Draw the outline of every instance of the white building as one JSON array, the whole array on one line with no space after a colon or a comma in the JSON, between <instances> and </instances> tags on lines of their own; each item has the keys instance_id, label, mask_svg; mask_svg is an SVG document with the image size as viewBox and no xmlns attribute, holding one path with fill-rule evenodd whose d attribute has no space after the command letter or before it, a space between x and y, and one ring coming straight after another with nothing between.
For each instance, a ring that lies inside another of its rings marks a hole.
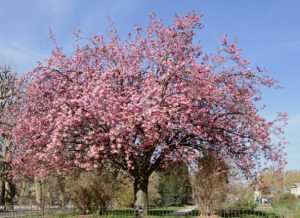
<instances>
[{"instance_id":1,"label":"white building","mask_svg":"<svg viewBox=\"0 0 300 218\"><path fill-rule=\"evenodd\" d=\"M291 194L293 194L297 196L300 196L300 183L294 183L291 189Z\"/></svg>"}]
</instances>

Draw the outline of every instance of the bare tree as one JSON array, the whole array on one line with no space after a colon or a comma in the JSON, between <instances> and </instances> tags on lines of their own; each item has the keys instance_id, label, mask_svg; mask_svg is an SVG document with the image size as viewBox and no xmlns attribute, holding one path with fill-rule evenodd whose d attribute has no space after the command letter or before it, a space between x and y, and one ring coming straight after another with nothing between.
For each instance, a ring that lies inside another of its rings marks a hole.
<instances>
[{"instance_id":1,"label":"bare tree","mask_svg":"<svg viewBox=\"0 0 300 218\"><path fill-rule=\"evenodd\" d=\"M13 199L16 193L14 184L11 177L11 169L12 147L12 137L10 131L14 124L14 106L16 98L17 82L17 78L15 73L11 69L8 65L0 66L0 142L2 150L1 155L1 168L0 172L2 181L1 184L1 203L6 205L7 208L13 206Z\"/></svg>"},{"instance_id":2,"label":"bare tree","mask_svg":"<svg viewBox=\"0 0 300 218\"><path fill-rule=\"evenodd\" d=\"M192 186L194 199L200 208L201 215L205 216L209 216L214 215L216 211L222 203L226 198L228 182L229 173L227 164L219 158L217 156L213 151L207 151L204 157L199 160L197 168L194 173L192 180Z\"/></svg>"}]
</instances>

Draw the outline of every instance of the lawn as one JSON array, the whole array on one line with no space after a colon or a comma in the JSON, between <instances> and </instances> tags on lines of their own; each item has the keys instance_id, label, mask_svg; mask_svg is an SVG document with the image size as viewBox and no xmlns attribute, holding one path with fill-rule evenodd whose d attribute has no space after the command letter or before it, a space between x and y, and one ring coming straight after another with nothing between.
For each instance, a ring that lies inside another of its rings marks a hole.
<instances>
[{"instance_id":1,"label":"lawn","mask_svg":"<svg viewBox=\"0 0 300 218\"><path fill-rule=\"evenodd\" d=\"M255 210L247 209L232 209L220 210L216 216L227 218L286 218L284 217L293 218L300 218L300 208L292 210L288 209L283 209L279 210L279 209L270 208L262 210L259 209ZM117 210L110 210L106 211L103 215L94 214L90 215L81 215L77 212L53 215L46 217L65 218L98 218L102 217L113 218L118 218L122 217L129 218L135 218L134 211L133 209L121 209ZM155 218L162 217L166 215L176 211L183 207L169 207L167 208L157 208L149 210L149 215L144 218ZM199 210L194 210L182 216L179 215L175 216L165 216L168 218L192 218L199 217ZM24 216L21 218L36 218L42 216Z\"/></svg>"}]
</instances>

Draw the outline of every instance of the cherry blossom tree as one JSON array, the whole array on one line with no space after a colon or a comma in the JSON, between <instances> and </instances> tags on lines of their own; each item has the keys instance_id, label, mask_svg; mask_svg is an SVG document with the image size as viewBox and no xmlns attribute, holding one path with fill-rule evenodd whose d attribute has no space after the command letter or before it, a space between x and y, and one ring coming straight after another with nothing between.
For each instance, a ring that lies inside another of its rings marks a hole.
<instances>
[{"instance_id":1,"label":"cherry blossom tree","mask_svg":"<svg viewBox=\"0 0 300 218\"><path fill-rule=\"evenodd\" d=\"M173 25L167 26L152 13L149 25L145 30L137 26L134 34L130 34L126 40L121 39L113 27L107 37L96 35L86 42L79 32L75 33L77 41L73 55L66 55L58 45L46 63L40 64L26 76L27 81L26 94L20 106L19 119L13 131L16 148L14 156L14 164L20 172L45 176L49 170L54 170L58 173L67 173L77 169L91 170L100 166L104 160L109 160L129 174L134 179L134 190L137 197L135 206L141 206L146 214L148 180L152 172L172 161L192 161L196 158L203 156L204 151L212 149L232 167L238 169L247 177L255 176L260 165L266 160L272 161L280 165L284 163L283 153L284 141L281 120L285 124L286 114L281 113L274 121L268 121L259 114L262 109L256 105L261 98L262 87L275 87L277 83L260 68L250 68L249 62L241 57L241 50L237 47L236 42L230 43L225 36L215 54L209 55L203 53L202 45L196 41L202 26L200 16L193 12L183 16L175 16ZM273 140L274 136L278 136L279 140Z\"/></svg>"}]
</instances>

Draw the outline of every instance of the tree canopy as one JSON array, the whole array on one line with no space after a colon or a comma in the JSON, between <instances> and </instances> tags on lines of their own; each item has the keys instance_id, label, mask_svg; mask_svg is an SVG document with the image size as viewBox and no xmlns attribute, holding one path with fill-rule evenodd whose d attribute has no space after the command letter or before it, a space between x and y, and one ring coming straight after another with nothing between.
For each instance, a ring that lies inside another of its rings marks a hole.
<instances>
[{"instance_id":1,"label":"tree canopy","mask_svg":"<svg viewBox=\"0 0 300 218\"><path fill-rule=\"evenodd\" d=\"M44 176L50 169L62 173L78 169L90 170L99 167L104 160L109 160L127 172L135 179L137 189L147 192L148 179L153 171L171 161L191 161L204 155L204 151L213 149L222 158L241 171L247 176L254 176L258 166L266 159L280 164L284 163L282 129L279 123L286 120L286 114L281 113L274 121L269 121L260 115L261 108L255 103L261 100L262 87L275 87L277 83L260 68L251 68L249 62L241 57L241 51L234 42L228 42L225 35L214 55L205 55L201 44L197 42L198 31L202 29L201 17L193 12L183 16L176 16L172 25L167 26L152 13L149 25L145 30L137 25L134 33L124 40L119 37L115 29L111 28L107 37L98 34L85 43L78 32L74 35L79 40L72 55L66 55L58 45L46 63L42 63L25 76L27 83L23 100L20 104L17 124L12 130L15 144L14 163L19 172ZM273 135L279 136L279 141L272 140Z\"/></svg>"}]
</instances>

